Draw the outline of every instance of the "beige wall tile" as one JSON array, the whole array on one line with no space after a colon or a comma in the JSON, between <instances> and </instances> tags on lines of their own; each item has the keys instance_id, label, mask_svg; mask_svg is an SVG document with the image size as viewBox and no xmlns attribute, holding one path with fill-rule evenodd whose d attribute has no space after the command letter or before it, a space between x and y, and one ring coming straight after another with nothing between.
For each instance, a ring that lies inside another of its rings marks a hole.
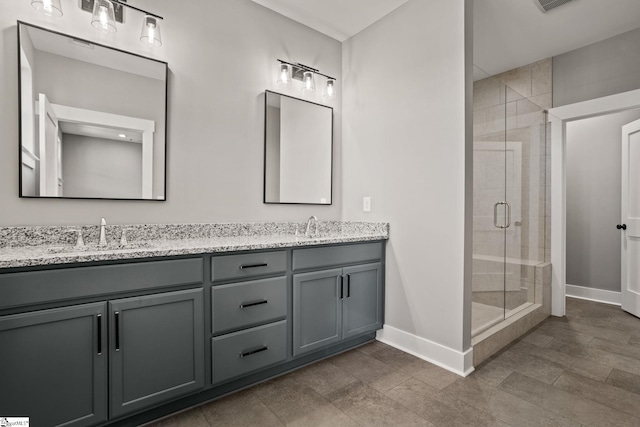
<instances>
[{"instance_id":1,"label":"beige wall tile","mask_svg":"<svg viewBox=\"0 0 640 427\"><path fill-rule=\"evenodd\" d=\"M508 71L497 76L494 77L499 80L513 90L511 91L507 91L507 101L519 99L520 96L526 98L532 96L532 90L531 86L532 80L532 67L529 65Z\"/></svg>"},{"instance_id":2,"label":"beige wall tile","mask_svg":"<svg viewBox=\"0 0 640 427\"><path fill-rule=\"evenodd\" d=\"M552 59L550 58L535 63L531 65L532 77L532 96L536 96L538 95L552 92Z\"/></svg>"}]
</instances>

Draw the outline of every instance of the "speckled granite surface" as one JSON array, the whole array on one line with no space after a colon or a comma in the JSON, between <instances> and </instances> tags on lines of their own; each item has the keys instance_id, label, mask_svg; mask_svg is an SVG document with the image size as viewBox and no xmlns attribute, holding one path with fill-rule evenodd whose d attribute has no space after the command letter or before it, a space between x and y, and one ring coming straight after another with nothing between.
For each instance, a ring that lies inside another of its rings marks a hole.
<instances>
[{"instance_id":1,"label":"speckled granite surface","mask_svg":"<svg viewBox=\"0 0 640 427\"><path fill-rule=\"evenodd\" d=\"M0 227L0 269L111 260L137 259L142 258L210 253L334 244L389 239L389 223L319 221L318 237L304 237L305 223L232 223L208 224L107 225L106 230L108 244L107 248L97 248L99 226L82 226L82 233L86 247L75 248L78 227L45 226L37 227ZM123 229L125 230L128 243L125 247L119 245Z\"/></svg>"}]
</instances>

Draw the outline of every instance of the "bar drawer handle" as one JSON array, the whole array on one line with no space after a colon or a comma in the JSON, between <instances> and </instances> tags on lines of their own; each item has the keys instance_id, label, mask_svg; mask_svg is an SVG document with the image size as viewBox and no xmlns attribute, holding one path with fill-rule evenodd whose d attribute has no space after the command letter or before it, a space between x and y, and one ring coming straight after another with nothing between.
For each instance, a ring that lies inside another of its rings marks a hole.
<instances>
[{"instance_id":1,"label":"bar drawer handle","mask_svg":"<svg viewBox=\"0 0 640 427\"><path fill-rule=\"evenodd\" d=\"M102 316L101 314L97 314L97 339L98 343L97 350L97 354L100 355L102 354Z\"/></svg>"},{"instance_id":2,"label":"bar drawer handle","mask_svg":"<svg viewBox=\"0 0 640 427\"><path fill-rule=\"evenodd\" d=\"M116 312L114 313L115 319L115 351L120 351L120 341L119 320L120 312Z\"/></svg>"},{"instance_id":3,"label":"bar drawer handle","mask_svg":"<svg viewBox=\"0 0 640 427\"><path fill-rule=\"evenodd\" d=\"M267 263L260 263L260 264L242 265L238 266L240 270L247 269L265 267L269 266L268 265Z\"/></svg>"},{"instance_id":4,"label":"bar drawer handle","mask_svg":"<svg viewBox=\"0 0 640 427\"><path fill-rule=\"evenodd\" d=\"M241 303L239 306L240 309L256 306L269 303L268 302L267 298L262 300L249 302Z\"/></svg>"},{"instance_id":5,"label":"bar drawer handle","mask_svg":"<svg viewBox=\"0 0 640 427\"><path fill-rule=\"evenodd\" d=\"M239 353L239 357L242 358L252 355L268 350L268 346L263 346L258 348L242 352Z\"/></svg>"}]
</instances>

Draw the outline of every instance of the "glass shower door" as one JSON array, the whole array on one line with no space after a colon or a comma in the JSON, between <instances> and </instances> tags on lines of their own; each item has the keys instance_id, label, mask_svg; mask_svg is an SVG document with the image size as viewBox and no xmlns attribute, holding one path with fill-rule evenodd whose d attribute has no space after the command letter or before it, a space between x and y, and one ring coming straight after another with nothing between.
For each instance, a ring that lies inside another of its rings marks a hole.
<instances>
[{"instance_id":1,"label":"glass shower door","mask_svg":"<svg viewBox=\"0 0 640 427\"><path fill-rule=\"evenodd\" d=\"M506 85L505 89L507 108L506 124L505 153L506 158L505 167L506 178L505 189L506 198L511 206L511 224L505 231L505 319L530 306L536 302L536 266L545 261L545 220L546 198L546 111L530 99L522 96Z\"/></svg>"},{"instance_id":2,"label":"glass shower door","mask_svg":"<svg viewBox=\"0 0 640 427\"><path fill-rule=\"evenodd\" d=\"M507 110L505 86L497 80L489 78L476 83L476 91L483 95L474 97L474 171L473 252L472 337L505 319L505 272L506 240L509 217L509 208L507 197L507 167L506 138Z\"/></svg>"},{"instance_id":3,"label":"glass shower door","mask_svg":"<svg viewBox=\"0 0 640 427\"><path fill-rule=\"evenodd\" d=\"M546 114L542 108L496 79L489 78L476 82L474 89L474 179L472 313L472 336L476 336L514 314L536 302L536 266L545 261L546 157Z\"/></svg>"}]
</instances>

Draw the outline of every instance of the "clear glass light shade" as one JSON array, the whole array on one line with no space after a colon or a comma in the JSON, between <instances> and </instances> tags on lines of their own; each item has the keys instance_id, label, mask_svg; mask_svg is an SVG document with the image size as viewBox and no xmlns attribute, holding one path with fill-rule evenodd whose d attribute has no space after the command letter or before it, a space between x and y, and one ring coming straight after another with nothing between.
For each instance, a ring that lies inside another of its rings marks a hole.
<instances>
[{"instance_id":1,"label":"clear glass light shade","mask_svg":"<svg viewBox=\"0 0 640 427\"><path fill-rule=\"evenodd\" d=\"M92 26L101 32L108 33L116 32L116 25L114 7L110 0L95 0L94 3L93 14L91 22Z\"/></svg>"},{"instance_id":2,"label":"clear glass light shade","mask_svg":"<svg viewBox=\"0 0 640 427\"><path fill-rule=\"evenodd\" d=\"M158 47L162 45L160 29L159 23L159 19L153 16L146 15L143 21L142 30L141 34L140 39L143 43L153 46Z\"/></svg>"},{"instance_id":3,"label":"clear glass light shade","mask_svg":"<svg viewBox=\"0 0 640 427\"><path fill-rule=\"evenodd\" d=\"M59 17L63 15L61 4L60 0L32 0L31 3L33 7L48 16L52 16Z\"/></svg>"},{"instance_id":4,"label":"clear glass light shade","mask_svg":"<svg viewBox=\"0 0 640 427\"><path fill-rule=\"evenodd\" d=\"M328 79L327 82L325 93L325 97L331 99L335 98L336 94L335 80L333 79Z\"/></svg>"},{"instance_id":5,"label":"clear glass light shade","mask_svg":"<svg viewBox=\"0 0 640 427\"><path fill-rule=\"evenodd\" d=\"M316 91L315 90L314 73L310 71L305 71L303 75L303 87L302 89L303 93L312 92Z\"/></svg>"},{"instance_id":6,"label":"clear glass light shade","mask_svg":"<svg viewBox=\"0 0 640 427\"><path fill-rule=\"evenodd\" d=\"M277 82L278 85L291 85L292 81L290 69L290 65L282 63L280 65L280 71L279 76Z\"/></svg>"}]
</instances>

